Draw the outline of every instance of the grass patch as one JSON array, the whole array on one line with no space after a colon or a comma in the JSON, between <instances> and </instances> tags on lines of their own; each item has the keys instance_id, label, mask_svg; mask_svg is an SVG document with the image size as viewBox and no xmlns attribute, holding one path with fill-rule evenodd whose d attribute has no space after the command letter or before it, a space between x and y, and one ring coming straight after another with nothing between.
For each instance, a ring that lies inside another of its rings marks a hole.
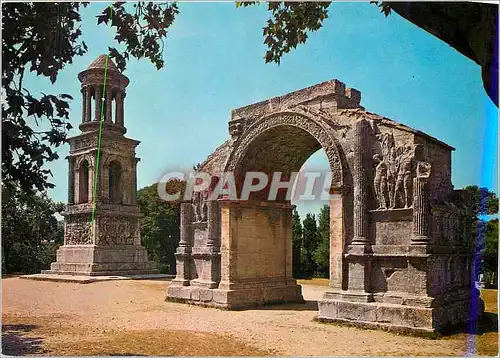
<instances>
[{"instance_id":1,"label":"grass patch","mask_svg":"<svg viewBox=\"0 0 500 358\"><path fill-rule=\"evenodd\" d=\"M485 314L478 323L478 329L479 333L468 338L470 343L471 339L474 343L475 349L475 354L478 355L497 356L499 352L498 343L499 345L498 336L498 308L497 304L498 300L498 290L492 289L481 289L481 297L485 304Z\"/></svg>"}]
</instances>

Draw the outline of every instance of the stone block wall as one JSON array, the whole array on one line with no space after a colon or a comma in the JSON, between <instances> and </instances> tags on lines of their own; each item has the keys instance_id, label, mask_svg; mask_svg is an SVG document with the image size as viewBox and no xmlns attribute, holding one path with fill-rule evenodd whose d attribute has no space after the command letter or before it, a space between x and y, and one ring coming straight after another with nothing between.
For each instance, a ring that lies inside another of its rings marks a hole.
<instances>
[{"instance_id":1,"label":"stone block wall","mask_svg":"<svg viewBox=\"0 0 500 358\"><path fill-rule=\"evenodd\" d=\"M230 261L224 265L234 265L231 277L231 281L235 282L247 279L259 279L291 277L291 235L290 207L286 208L279 208L272 206L261 205L257 206L245 204L236 206L232 209L223 209L222 216L230 215L231 224L222 226L221 251L231 250ZM227 277L224 273L228 272L228 267L223 266L223 279Z\"/></svg>"},{"instance_id":2,"label":"stone block wall","mask_svg":"<svg viewBox=\"0 0 500 358\"><path fill-rule=\"evenodd\" d=\"M219 211L213 209L214 221L209 214L206 223L195 223L185 218L190 217L191 203L183 204L183 230L184 234L181 238L181 245L178 250L178 275L169 287L167 299L217 307L236 308L248 307L269 302L302 301L301 290L292 276L292 240L291 205L287 204L246 201L242 202L210 202L209 207L217 207ZM210 227L220 227L219 237L210 239ZM213 242L213 246L209 246L208 242Z\"/></svg>"}]
</instances>

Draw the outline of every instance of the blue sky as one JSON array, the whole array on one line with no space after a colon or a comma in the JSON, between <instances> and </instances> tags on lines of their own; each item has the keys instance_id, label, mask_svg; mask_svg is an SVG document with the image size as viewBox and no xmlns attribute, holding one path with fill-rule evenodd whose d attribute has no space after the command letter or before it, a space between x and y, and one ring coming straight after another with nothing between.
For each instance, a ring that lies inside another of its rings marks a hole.
<instances>
[{"instance_id":1,"label":"blue sky","mask_svg":"<svg viewBox=\"0 0 500 358\"><path fill-rule=\"evenodd\" d=\"M188 168L201 161L228 137L227 124L232 109L335 78L362 92L362 105L368 110L425 132L455 147L452 159L453 166L452 179L456 189L471 184L483 185L497 192L497 174L498 111L483 90L480 67L441 41L395 14L385 17L376 6L366 3L333 3L329 9L329 17L320 31L310 34L308 42L283 58L281 65L265 64L262 29L268 17L265 5L238 8L232 3L179 3L180 13L170 30L164 52L165 68L158 72L148 60L130 61L125 73L130 79L125 106L125 124L128 129L127 136L141 141L139 147L138 188L153 184L169 169ZM95 17L107 3L93 3L83 11L82 32L90 50L85 56L78 58L61 72L55 86L45 79L33 77L26 79L28 87L34 90L73 94L75 99L71 105L71 121L75 128L69 133L76 136L81 118L81 95L77 74L88 66L99 54L107 53L107 46L115 46L111 29L103 25L97 26ZM63 201L67 200L67 154L70 146L64 145L59 151L61 159L48 165L52 170L56 187L48 193L54 200ZM328 168L326 157L321 151L312 156L304 166L310 168ZM299 204L301 216L307 211L317 211L318 203Z\"/></svg>"}]
</instances>

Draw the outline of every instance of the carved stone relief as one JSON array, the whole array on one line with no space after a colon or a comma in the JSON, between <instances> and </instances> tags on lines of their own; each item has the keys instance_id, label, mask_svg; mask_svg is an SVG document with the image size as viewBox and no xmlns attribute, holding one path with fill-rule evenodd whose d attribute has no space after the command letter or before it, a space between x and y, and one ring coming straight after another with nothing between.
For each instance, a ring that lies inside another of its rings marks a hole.
<instances>
[{"instance_id":1,"label":"carved stone relief","mask_svg":"<svg viewBox=\"0 0 500 358\"><path fill-rule=\"evenodd\" d=\"M97 138L95 137L89 137L87 138L75 139L74 144L71 149L74 151L89 148L96 147L97 145Z\"/></svg>"},{"instance_id":2,"label":"carved stone relief","mask_svg":"<svg viewBox=\"0 0 500 358\"><path fill-rule=\"evenodd\" d=\"M136 237L138 236L138 219L127 217L115 217L103 216L99 218L99 240L98 244L103 245L133 245Z\"/></svg>"},{"instance_id":3,"label":"carved stone relief","mask_svg":"<svg viewBox=\"0 0 500 358\"><path fill-rule=\"evenodd\" d=\"M193 199L192 203L193 209L193 218L195 223L206 222L207 222L207 214L208 208L206 198L207 200L207 193L205 192L196 191L193 195Z\"/></svg>"},{"instance_id":4,"label":"carved stone relief","mask_svg":"<svg viewBox=\"0 0 500 358\"><path fill-rule=\"evenodd\" d=\"M375 167L374 185L378 210L380 209L410 208L413 204L412 181L415 170L415 146L411 144L399 145L395 144L393 133L384 133L376 136L381 145L381 154L375 154L373 158Z\"/></svg>"},{"instance_id":5,"label":"carved stone relief","mask_svg":"<svg viewBox=\"0 0 500 358\"><path fill-rule=\"evenodd\" d=\"M92 244L92 232L90 220L87 216L71 216L66 218L65 231L65 245L77 245Z\"/></svg>"}]
</instances>

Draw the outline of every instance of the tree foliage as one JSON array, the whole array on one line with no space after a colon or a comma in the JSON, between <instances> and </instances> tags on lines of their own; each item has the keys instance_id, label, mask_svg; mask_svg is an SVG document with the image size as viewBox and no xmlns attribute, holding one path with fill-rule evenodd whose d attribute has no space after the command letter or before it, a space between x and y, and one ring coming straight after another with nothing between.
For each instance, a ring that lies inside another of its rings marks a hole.
<instances>
[{"instance_id":1,"label":"tree foliage","mask_svg":"<svg viewBox=\"0 0 500 358\"><path fill-rule=\"evenodd\" d=\"M313 254L314 260L317 266L317 272L319 276L325 277L329 278L329 265L330 237L330 209L329 205L324 205L321 209L318 218L318 245L316 249Z\"/></svg>"},{"instance_id":2,"label":"tree foliage","mask_svg":"<svg viewBox=\"0 0 500 358\"><path fill-rule=\"evenodd\" d=\"M487 287L498 287L498 244L499 246L498 237L499 234L498 229L498 219L492 219L486 223L484 230L485 243L484 248L482 252L482 271L484 274L484 282Z\"/></svg>"},{"instance_id":3,"label":"tree foliage","mask_svg":"<svg viewBox=\"0 0 500 358\"><path fill-rule=\"evenodd\" d=\"M301 264L301 259L302 237L303 233L301 221L298 211L294 208L292 216L292 265L293 277L297 278L302 277Z\"/></svg>"},{"instance_id":4,"label":"tree foliage","mask_svg":"<svg viewBox=\"0 0 500 358\"><path fill-rule=\"evenodd\" d=\"M268 48L265 57L265 62L275 62L279 64L282 56L306 41L308 37L308 32L315 31L320 29L324 20L328 17L327 9L331 2L268 2L267 4L271 17L263 29L264 41ZM255 4L257 2L241 2L237 6L246 6Z\"/></svg>"},{"instance_id":5,"label":"tree foliage","mask_svg":"<svg viewBox=\"0 0 500 358\"><path fill-rule=\"evenodd\" d=\"M178 202L166 202L160 199L158 195L158 183L141 189L137 193L137 201L140 206L142 215L141 222L141 238L142 244L148 251L151 260L159 264L161 270L165 273L175 273L176 262L174 254L180 239L180 206ZM182 189L184 184L181 182L175 182L171 181L167 190Z\"/></svg>"},{"instance_id":6,"label":"tree foliage","mask_svg":"<svg viewBox=\"0 0 500 358\"><path fill-rule=\"evenodd\" d=\"M34 273L44 269L48 269L50 264L55 258L55 251L58 245L62 244L63 238L63 227L56 217L55 213L61 213L64 207L64 203L57 203L48 198L46 194L39 194L31 195L14 186L8 187L2 186L2 273Z\"/></svg>"},{"instance_id":7,"label":"tree foliage","mask_svg":"<svg viewBox=\"0 0 500 358\"><path fill-rule=\"evenodd\" d=\"M497 195L486 188L482 188L475 186L468 186L464 188L465 194L466 204L470 217L469 222L472 227L472 236L470 239L477 243L476 252L477 252L475 273L478 275L483 273L483 278L487 284L496 286L498 279L497 275L498 267L498 218L487 220L487 216L497 214L499 201Z\"/></svg>"},{"instance_id":8,"label":"tree foliage","mask_svg":"<svg viewBox=\"0 0 500 358\"><path fill-rule=\"evenodd\" d=\"M28 73L49 78L52 83L56 82L59 72L67 65L72 63L75 57L84 55L88 49L81 28L81 11L89 2L19 2L2 4L2 98L2 174L4 184L10 186L20 185L21 190L31 191L35 188L40 191L55 186L48 181L52 172L43 165L59 158L54 149L66 141L68 130L72 127L69 120L71 94L38 94L27 88L23 79ZM125 48L121 51L114 47L109 48L111 58L115 59L119 69L123 71L130 56L138 59L147 58L159 69L163 67L163 41L167 35L167 29L173 22L178 11L175 3L138 2L131 5L119 1L110 6L103 4L103 11L97 18L97 24L110 24L116 31L115 41Z\"/></svg>"},{"instance_id":9,"label":"tree foliage","mask_svg":"<svg viewBox=\"0 0 500 358\"><path fill-rule=\"evenodd\" d=\"M305 218L303 222L303 243L301 253L301 269L304 274L310 277L312 277L316 272L317 265L314 259L314 253L318 245L318 233L316 220L313 214L308 213Z\"/></svg>"},{"instance_id":10,"label":"tree foliage","mask_svg":"<svg viewBox=\"0 0 500 358\"><path fill-rule=\"evenodd\" d=\"M466 204L468 207L470 214L475 218L479 218L480 215L490 215L498 213L499 207L499 201L497 195L493 192L491 192L486 188L473 185L465 187L464 190L466 193Z\"/></svg>"}]
</instances>

